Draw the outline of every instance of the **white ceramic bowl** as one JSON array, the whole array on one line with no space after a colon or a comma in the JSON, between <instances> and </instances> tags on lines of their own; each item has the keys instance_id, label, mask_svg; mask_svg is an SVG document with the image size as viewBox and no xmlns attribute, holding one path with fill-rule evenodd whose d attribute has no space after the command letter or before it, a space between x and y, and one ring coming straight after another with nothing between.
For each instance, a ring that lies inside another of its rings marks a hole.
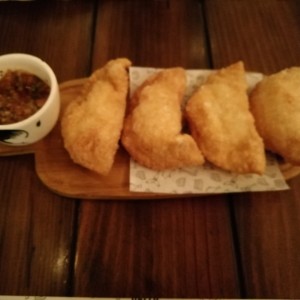
<instances>
[{"instance_id":1,"label":"white ceramic bowl","mask_svg":"<svg viewBox=\"0 0 300 300\"><path fill-rule=\"evenodd\" d=\"M46 82L50 87L50 93L48 98L44 105L35 113L26 119L16 123L1 125L0 123L0 143L17 146L35 143L45 137L53 128L58 120L60 108L60 100L59 89L56 77L53 71L48 64L43 61L39 58L31 55L18 53L13 53L0 56L0 72L4 72L7 70L22 70L34 74Z\"/></svg>"}]
</instances>

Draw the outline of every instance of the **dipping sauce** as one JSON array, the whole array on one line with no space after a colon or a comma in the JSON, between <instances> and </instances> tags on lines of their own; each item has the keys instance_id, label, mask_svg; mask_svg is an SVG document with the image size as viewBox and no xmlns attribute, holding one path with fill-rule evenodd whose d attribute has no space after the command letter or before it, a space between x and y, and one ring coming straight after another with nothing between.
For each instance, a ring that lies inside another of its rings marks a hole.
<instances>
[{"instance_id":1,"label":"dipping sauce","mask_svg":"<svg viewBox=\"0 0 300 300\"><path fill-rule=\"evenodd\" d=\"M21 70L8 70L0 77L0 125L15 123L23 120L32 115L42 107L48 98L50 91L50 87L41 79L35 75Z\"/></svg>"}]
</instances>

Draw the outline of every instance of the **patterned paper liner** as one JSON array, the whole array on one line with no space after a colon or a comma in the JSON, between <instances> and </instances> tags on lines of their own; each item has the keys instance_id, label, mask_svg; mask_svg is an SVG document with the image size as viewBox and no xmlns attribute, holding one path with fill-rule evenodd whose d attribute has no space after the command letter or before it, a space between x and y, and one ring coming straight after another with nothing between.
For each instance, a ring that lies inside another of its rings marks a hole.
<instances>
[{"instance_id":1,"label":"patterned paper liner","mask_svg":"<svg viewBox=\"0 0 300 300\"><path fill-rule=\"evenodd\" d=\"M175 170L157 171L151 170L139 165L138 163L131 159L130 164L130 191L135 192L149 192L160 193L183 194L203 194L224 193L285 190L289 188L284 179L281 173L277 162L275 158L267 153L267 167L264 175L249 174L241 175L231 173L220 169L206 162L204 166L185 168ZM187 80L187 87L185 97L186 100L199 85L205 81L206 77L214 71L210 70L186 70ZM130 67L130 95L132 95L136 88L149 76L161 69L138 67ZM249 89L250 90L262 79L263 75L259 73L247 73L247 78Z\"/></svg>"}]
</instances>

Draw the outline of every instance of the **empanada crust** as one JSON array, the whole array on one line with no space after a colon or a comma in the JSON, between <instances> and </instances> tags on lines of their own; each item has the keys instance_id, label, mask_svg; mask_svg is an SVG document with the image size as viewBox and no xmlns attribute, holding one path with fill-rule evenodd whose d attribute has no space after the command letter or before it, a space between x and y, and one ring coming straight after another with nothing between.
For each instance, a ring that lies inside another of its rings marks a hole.
<instances>
[{"instance_id":1,"label":"empanada crust","mask_svg":"<svg viewBox=\"0 0 300 300\"><path fill-rule=\"evenodd\" d=\"M263 174L266 162L263 142L256 130L253 117L250 113L247 92L247 85L244 67L242 61L225 68L217 71L209 76L206 82L198 88L188 101L186 108L186 113L188 121L192 134L207 160L219 167L226 170L238 173L254 173Z\"/></svg>"},{"instance_id":2,"label":"empanada crust","mask_svg":"<svg viewBox=\"0 0 300 300\"><path fill-rule=\"evenodd\" d=\"M258 131L263 138L267 149L280 155L287 161L296 165L300 165L300 67L292 67L266 77L255 87L250 96L250 108L255 118Z\"/></svg>"},{"instance_id":3,"label":"empanada crust","mask_svg":"<svg viewBox=\"0 0 300 300\"><path fill-rule=\"evenodd\" d=\"M86 82L81 92L75 100L69 104L62 117L61 124L61 131L65 147L74 162L81 165L102 175L107 175L111 170L121 134L126 108L126 100L129 84L128 69L132 62L125 58L119 58L108 62L104 67L95 71Z\"/></svg>"},{"instance_id":4,"label":"empanada crust","mask_svg":"<svg viewBox=\"0 0 300 300\"><path fill-rule=\"evenodd\" d=\"M133 159L143 166L156 170L173 169L183 167L203 164L204 159L194 140L191 135L182 133L182 113L181 106L186 85L185 69L177 67L163 70L153 76L144 82L135 92L130 101L128 110L128 114L125 120L122 138L122 143Z\"/></svg>"}]
</instances>

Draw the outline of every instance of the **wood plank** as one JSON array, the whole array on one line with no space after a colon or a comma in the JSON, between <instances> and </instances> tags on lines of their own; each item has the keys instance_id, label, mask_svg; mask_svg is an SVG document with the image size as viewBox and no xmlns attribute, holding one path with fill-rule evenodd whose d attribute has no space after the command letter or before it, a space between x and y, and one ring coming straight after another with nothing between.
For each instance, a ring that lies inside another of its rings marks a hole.
<instances>
[{"instance_id":1,"label":"wood plank","mask_svg":"<svg viewBox=\"0 0 300 300\"><path fill-rule=\"evenodd\" d=\"M114 202L86 202L81 205L76 268L75 273L75 294L80 296L94 296L99 295L123 297L158 297L184 297L193 298L238 295L238 291L232 245L230 234L228 211L221 197L213 196L209 198L198 199L168 200L120 203Z\"/></svg>"},{"instance_id":2,"label":"wood plank","mask_svg":"<svg viewBox=\"0 0 300 300\"><path fill-rule=\"evenodd\" d=\"M232 196L236 220L236 228L239 247L243 283L242 295L247 298L300 298L300 262L299 258L300 244L300 204L299 200L300 192L300 178L298 177L290 181L291 191L272 193L241 194ZM300 45L299 41L300 29L300 1L277 1L269 0L261 1L257 0L247 1L224 1L212 0L205 2L212 57L213 62L215 67L221 67L240 59L244 60L247 68L269 74L290 66L299 65L300 59Z\"/></svg>"},{"instance_id":3,"label":"wood plank","mask_svg":"<svg viewBox=\"0 0 300 300\"><path fill-rule=\"evenodd\" d=\"M0 287L1 294L12 294L16 295L33 294L47 294L54 295L67 294L70 277L69 272L72 255L70 248L73 239L74 203L70 200L59 201L58 197L48 191L37 178L34 169L32 156L19 157L10 157L1 162L1 174L5 174L0 181L1 198L0 221L0 235L1 239L0 256L0 270L1 274Z\"/></svg>"},{"instance_id":4,"label":"wood plank","mask_svg":"<svg viewBox=\"0 0 300 300\"><path fill-rule=\"evenodd\" d=\"M245 0L227 0L223 1L215 0L205 2L206 17L208 22L208 29L213 67L219 68L239 60L244 60L247 70L251 70L268 74L275 72L290 66L299 65L299 54L300 44L298 41L299 37L300 13L300 6L299 2L294 0L278 1L269 0L263 1L255 0L251 1Z\"/></svg>"},{"instance_id":5,"label":"wood plank","mask_svg":"<svg viewBox=\"0 0 300 300\"><path fill-rule=\"evenodd\" d=\"M203 33L203 22L201 14L201 7L199 1L195 0L188 0L183 3L179 0L150 0L140 1L136 0L128 1L116 1L106 0L104 1L99 1L97 30L94 43L93 60L93 67L94 69L102 65L109 59L124 56L132 60L133 64L137 66L161 67L173 67L178 65L188 68L193 68L208 67L207 60L207 55Z\"/></svg>"},{"instance_id":6,"label":"wood plank","mask_svg":"<svg viewBox=\"0 0 300 300\"><path fill-rule=\"evenodd\" d=\"M80 296L155 297L240 297L234 254L229 211L225 195L192 199L143 201L122 203L116 201L104 202L81 202L74 285L74 293ZM208 68L207 51L206 53L201 7L197 0L153 1L120 1L104 0L99 2L92 69L102 65L109 59L121 56L129 57L135 65L159 67L168 67L179 65L189 68Z\"/></svg>"},{"instance_id":7,"label":"wood plank","mask_svg":"<svg viewBox=\"0 0 300 300\"><path fill-rule=\"evenodd\" d=\"M300 271L300 262L299 258L300 242L298 237L300 236L300 205L299 196L300 196L299 185L300 181L298 177L290 182L291 190L287 192L254 194L255 195L240 195L235 197L236 221L240 242L242 269L244 270L245 288L246 296L250 298L290 298L297 299L300 295L299 281Z\"/></svg>"},{"instance_id":8,"label":"wood plank","mask_svg":"<svg viewBox=\"0 0 300 300\"><path fill-rule=\"evenodd\" d=\"M0 270L0 294L23 295L69 295L71 291L73 260L72 246L75 238L74 225L76 218L76 202L59 197L51 192L40 182L35 173L33 156L0 157ZM66 2L54 1L49 2L41 1L33 2L8 2L0 4L0 53L24 52L39 56L50 64L57 75L59 81L86 76L89 68L89 57L93 11L93 5L90 1L86 2L70 1ZM73 55L75 47L81 56Z\"/></svg>"}]
</instances>

